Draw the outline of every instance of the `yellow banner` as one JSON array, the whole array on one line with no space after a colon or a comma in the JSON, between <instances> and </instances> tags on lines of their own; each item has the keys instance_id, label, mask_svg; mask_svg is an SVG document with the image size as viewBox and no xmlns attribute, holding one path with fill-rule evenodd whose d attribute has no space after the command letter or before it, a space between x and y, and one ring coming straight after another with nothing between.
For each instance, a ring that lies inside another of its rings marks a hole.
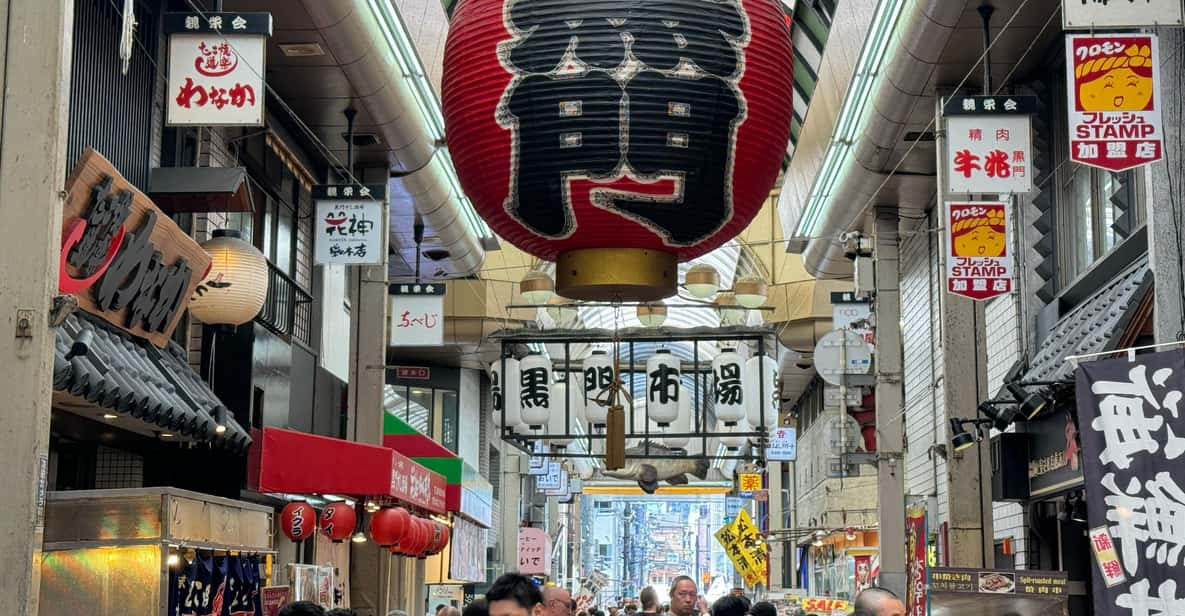
<instances>
[{"instance_id":1,"label":"yellow banner","mask_svg":"<svg viewBox=\"0 0 1185 616\"><path fill-rule=\"evenodd\" d=\"M759 531L746 510L742 509L731 524L726 525L715 533L716 539L723 547L736 568L742 575L746 584L752 586L766 581L768 568L767 547Z\"/></svg>"}]
</instances>

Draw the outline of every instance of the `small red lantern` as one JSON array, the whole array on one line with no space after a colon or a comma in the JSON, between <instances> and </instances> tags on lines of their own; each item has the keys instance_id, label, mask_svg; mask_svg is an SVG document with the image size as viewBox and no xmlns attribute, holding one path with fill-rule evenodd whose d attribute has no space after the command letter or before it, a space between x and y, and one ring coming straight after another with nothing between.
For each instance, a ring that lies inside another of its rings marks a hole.
<instances>
[{"instance_id":1,"label":"small red lantern","mask_svg":"<svg viewBox=\"0 0 1185 616\"><path fill-rule=\"evenodd\" d=\"M412 517L412 526L413 530L406 546L406 553L412 556L421 557L430 539L429 530L425 520L418 517Z\"/></svg>"},{"instance_id":2,"label":"small red lantern","mask_svg":"<svg viewBox=\"0 0 1185 616\"><path fill-rule=\"evenodd\" d=\"M449 150L463 188L480 215L498 235L529 254L557 262L556 292L568 298L654 300L675 294L676 264L709 252L740 233L760 210L777 178L789 139L793 96L791 39L781 4L775 0L670 0L660 3L606 0L591 10L579 4L538 0L462 0L456 4L445 45L442 100Z\"/></svg>"},{"instance_id":3,"label":"small red lantern","mask_svg":"<svg viewBox=\"0 0 1185 616\"><path fill-rule=\"evenodd\" d=\"M316 524L316 513L314 509L309 503L302 501L292 501L285 506L280 515L280 528L284 535L294 542L302 542L313 535Z\"/></svg>"},{"instance_id":4,"label":"small red lantern","mask_svg":"<svg viewBox=\"0 0 1185 616\"><path fill-rule=\"evenodd\" d=\"M333 542L342 542L353 534L357 523L355 510L346 502L334 502L328 504L323 510L319 522L319 529Z\"/></svg>"},{"instance_id":5,"label":"small red lantern","mask_svg":"<svg viewBox=\"0 0 1185 616\"><path fill-rule=\"evenodd\" d=\"M399 545L406 540L410 525L410 515L407 510L399 507L381 509L373 514L370 521L370 530L372 538L382 547L389 547Z\"/></svg>"},{"instance_id":6,"label":"small red lantern","mask_svg":"<svg viewBox=\"0 0 1185 616\"><path fill-rule=\"evenodd\" d=\"M426 553L431 554L439 554L449 542L450 536L450 528L446 525L432 519L431 524L433 531L432 540L426 549Z\"/></svg>"}]
</instances>

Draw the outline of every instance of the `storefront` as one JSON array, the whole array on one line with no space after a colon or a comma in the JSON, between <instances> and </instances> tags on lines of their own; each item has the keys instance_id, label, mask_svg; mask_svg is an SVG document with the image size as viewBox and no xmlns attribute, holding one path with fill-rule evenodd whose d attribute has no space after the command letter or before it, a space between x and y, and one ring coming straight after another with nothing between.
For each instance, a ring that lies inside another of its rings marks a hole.
<instances>
[{"instance_id":1,"label":"storefront","mask_svg":"<svg viewBox=\"0 0 1185 616\"><path fill-rule=\"evenodd\" d=\"M849 600L853 599L859 591L874 585L879 553L879 540L877 531L869 530L842 529L813 535L800 553L803 584L810 596Z\"/></svg>"}]
</instances>

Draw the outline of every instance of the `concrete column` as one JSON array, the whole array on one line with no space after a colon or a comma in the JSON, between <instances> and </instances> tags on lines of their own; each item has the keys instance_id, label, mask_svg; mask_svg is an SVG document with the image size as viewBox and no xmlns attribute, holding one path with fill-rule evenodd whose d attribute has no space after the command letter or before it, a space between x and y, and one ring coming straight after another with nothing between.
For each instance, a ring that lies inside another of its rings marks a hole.
<instances>
[{"instance_id":1,"label":"concrete column","mask_svg":"<svg viewBox=\"0 0 1185 616\"><path fill-rule=\"evenodd\" d=\"M768 494L768 521L767 530L771 532L784 528L783 523L783 487L782 474L783 462L770 462L767 468ZM768 587L772 590L783 588L783 573L786 565L783 558L782 543L770 543L769 548L768 559L770 576Z\"/></svg>"},{"instance_id":2,"label":"concrete column","mask_svg":"<svg viewBox=\"0 0 1185 616\"><path fill-rule=\"evenodd\" d=\"M0 516L0 574L5 591L0 593L0 614L29 615L37 614L47 474L55 330L48 325L51 300L57 293L66 158L73 2L68 0L13 0L0 6L0 31L5 33L0 85L4 102L0 119L0 221L0 244L3 248L0 281L0 389L2 393L0 435L0 492L5 495L4 514Z\"/></svg>"},{"instance_id":3,"label":"concrete column","mask_svg":"<svg viewBox=\"0 0 1185 616\"><path fill-rule=\"evenodd\" d=\"M499 557L504 567L502 573L518 571L518 556L517 547L519 527L523 517L522 506L523 500L522 489L523 457L521 453L508 443L503 443L502 450L501 483L500 481L501 493L499 502L502 509L500 513L501 528L500 533Z\"/></svg>"},{"instance_id":4,"label":"concrete column","mask_svg":"<svg viewBox=\"0 0 1185 616\"><path fill-rule=\"evenodd\" d=\"M1185 194L1182 190L1185 185L1185 154L1179 146L1183 120L1174 104L1162 106L1165 149L1165 160L1147 167L1146 211L1151 271L1155 274L1154 336L1157 343L1185 340L1185 292L1181 262L1185 248L1185 231L1182 227ZM1177 29L1163 29L1159 32L1161 55L1164 60L1161 75L1177 75L1185 69L1185 61L1179 52L1185 45L1185 33Z\"/></svg>"},{"instance_id":5,"label":"concrete column","mask_svg":"<svg viewBox=\"0 0 1185 616\"><path fill-rule=\"evenodd\" d=\"M900 322L901 317L898 215L895 208L877 208L874 231L874 246L876 293L874 304L876 323L875 333L876 361L876 408L878 500L878 512L881 562L880 585L904 597L906 582L904 512L904 468L902 455L904 446L904 394L902 377L903 355Z\"/></svg>"},{"instance_id":6,"label":"concrete column","mask_svg":"<svg viewBox=\"0 0 1185 616\"><path fill-rule=\"evenodd\" d=\"M386 331L388 296L387 268L385 264L372 266L358 266L349 278L351 306L349 409L348 435L355 441L376 445L382 445L383 429L383 394L385 381ZM385 616L390 609L409 609L417 593L422 596L422 588L407 588L399 567L392 567L394 556L371 541L363 544L351 544L351 606L362 616ZM419 614L419 609L408 614Z\"/></svg>"}]
</instances>

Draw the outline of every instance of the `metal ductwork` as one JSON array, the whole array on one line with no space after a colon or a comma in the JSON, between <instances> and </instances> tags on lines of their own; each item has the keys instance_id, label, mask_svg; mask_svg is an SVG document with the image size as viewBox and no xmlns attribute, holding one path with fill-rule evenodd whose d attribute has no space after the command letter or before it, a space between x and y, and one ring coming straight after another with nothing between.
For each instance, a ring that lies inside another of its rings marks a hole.
<instances>
[{"instance_id":1,"label":"metal ductwork","mask_svg":"<svg viewBox=\"0 0 1185 616\"><path fill-rule=\"evenodd\" d=\"M903 215L910 216L927 209L936 197L933 147L916 148L903 160L910 144L903 138L907 130L922 130L934 116L933 82L941 57L969 4L964 0L906 0L893 35L887 42L888 54L868 96L863 130L842 162L835 187L831 192L828 206L811 237L799 243L807 272L819 278L851 277L851 261L844 256L842 244L834 240L844 231L864 228L864 218L874 206L883 204L903 210ZM798 198L808 195L812 187L799 185ZM899 160L901 164L892 177L887 176ZM782 200L793 197L788 190ZM846 62L855 63L854 53ZM808 180L813 183L817 170ZM841 48L837 53L852 51ZM834 43L829 41L828 52Z\"/></svg>"},{"instance_id":2,"label":"metal ductwork","mask_svg":"<svg viewBox=\"0 0 1185 616\"><path fill-rule=\"evenodd\" d=\"M394 38L402 35L392 30L399 25L385 22L379 10L396 10L389 0L302 0L302 4L358 96L357 101L373 117L375 129L390 148L390 238L393 249L399 251L406 262L415 263L416 245L413 238L413 222L417 215L422 218L432 247L448 252L435 259L423 259L425 278L442 273L449 278L476 274L484 259L485 249L475 216L467 214L458 183L453 181L448 154L434 125L417 99L415 75L409 74L418 64L400 59Z\"/></svg>"}]
</instances>

